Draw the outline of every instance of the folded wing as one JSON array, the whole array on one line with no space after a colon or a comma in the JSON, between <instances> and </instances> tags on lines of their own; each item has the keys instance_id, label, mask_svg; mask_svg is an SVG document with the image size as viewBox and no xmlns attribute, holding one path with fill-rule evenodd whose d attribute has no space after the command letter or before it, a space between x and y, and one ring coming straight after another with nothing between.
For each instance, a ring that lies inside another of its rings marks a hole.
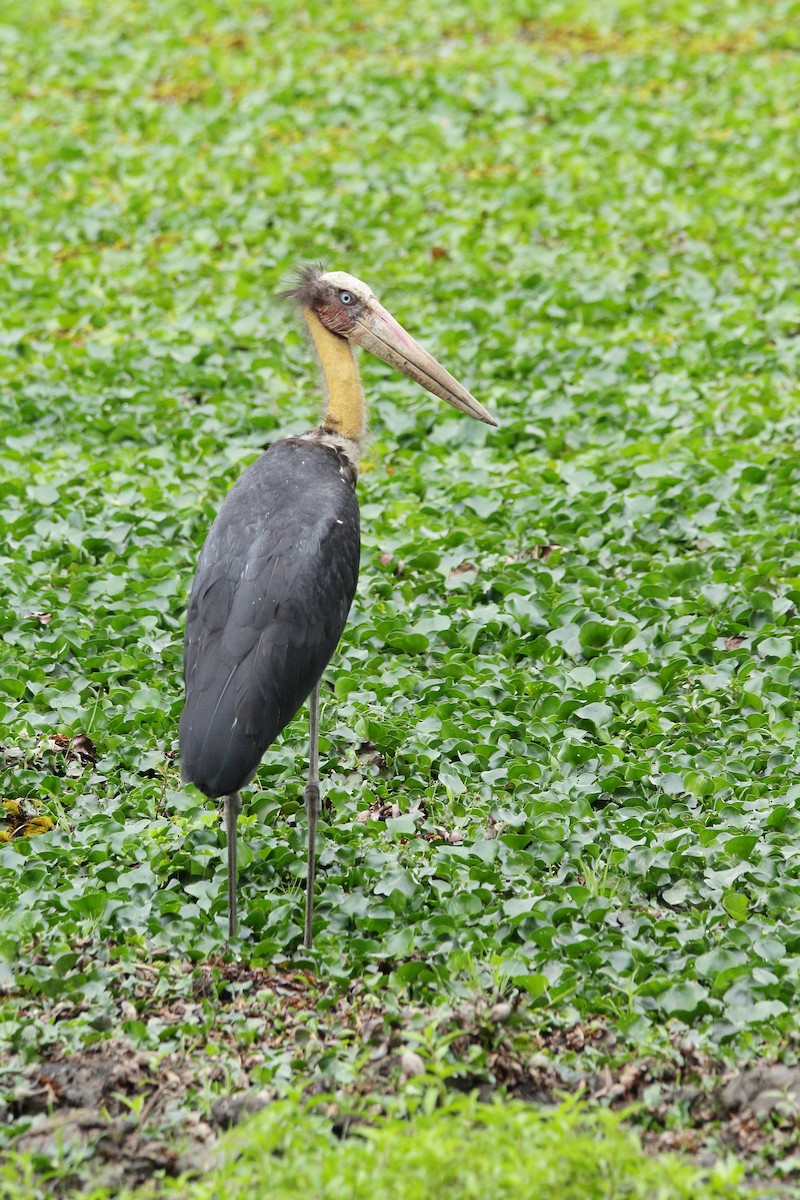
<instances>
[{"instance_id":1,"label":"folded wing","mask_svg":"<svg viewBox=\"0 0 800 1200\"><path fill-rule=\"evenodd\" d=\"M250 781L266 748L293 717L319 680L341 636L355 591L358 574L360 539L354 474L346 460L331 446L293 437L274 445L244 473L225 501L202 549L190 600L185 639L185 678L187 698L179 728L184 780L194 782L207 796L216 797L238 791Z\"/></svg>"}]
</instances>

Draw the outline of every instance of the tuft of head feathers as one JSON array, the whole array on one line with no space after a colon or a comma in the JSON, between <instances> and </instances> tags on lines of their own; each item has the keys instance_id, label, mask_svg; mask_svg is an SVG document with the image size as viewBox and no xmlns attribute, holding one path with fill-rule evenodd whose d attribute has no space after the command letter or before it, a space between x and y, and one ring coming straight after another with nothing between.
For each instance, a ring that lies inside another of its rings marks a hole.
<instances>
[{"instance_id":1,"label":"tuft of head feathers","mask_svg":"<svg viewBox=\"0 0 800 1200\"><path fill-rule=\"evenodd\" d=\"M323 262L299 264L293 271L291 281L279 294L280 299L293 302L302 308L313 307L315 300L319 298L318 286L321 276L327 272Z\"/></svg>"}]
</instances>

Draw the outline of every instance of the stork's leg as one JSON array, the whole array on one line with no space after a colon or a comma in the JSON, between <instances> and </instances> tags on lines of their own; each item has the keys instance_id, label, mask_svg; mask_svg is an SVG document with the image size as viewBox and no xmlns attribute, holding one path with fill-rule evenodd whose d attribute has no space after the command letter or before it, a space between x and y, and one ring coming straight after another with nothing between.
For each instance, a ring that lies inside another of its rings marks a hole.
<instances>
[{"instance_id":1,"label":"stork's leg","mask_svg":"<svg viewBox=\"0 0 800 1200\"><path fill-rule=\"evenodd\" d=\"M224 797L224 802L227 848L228 880L228 934L230 939L237 937L237 819L241 807L238 793L233 793Z\"/></svg>"},{"instance_id":2,"label":"stork's leg","mask_svg":"<svg viewBox=\"0 0 800 1200\"><path fill-rule=\"evenodd\" d=\"M308 822L308 858L304 942L304 947L311 949L313 940L312 927L313 921L315 876L316 870L316 835L320 806L319 769L319 684L313 690L310 697L309 722L310 741L309 758L309 773L305 796L305 803Z\"/></svg>"}]
</instances>

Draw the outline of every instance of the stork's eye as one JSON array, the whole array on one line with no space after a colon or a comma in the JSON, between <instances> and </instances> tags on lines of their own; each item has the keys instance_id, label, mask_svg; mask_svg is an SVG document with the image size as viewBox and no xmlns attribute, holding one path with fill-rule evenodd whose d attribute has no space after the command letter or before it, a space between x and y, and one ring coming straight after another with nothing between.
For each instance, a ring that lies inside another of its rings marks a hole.
<instances>
[{"instance_id":1,"label":"stork's eye","mask_svg":"<svg viewBox=\"0 0 800 1200\"><path fill-rule=\"evenodd\" d=\"M347 291L342 291L340 294L340 299L341 303L348 306L353 304L355 301L355 296L351 293Z\"/></svg>"}]
</instances>

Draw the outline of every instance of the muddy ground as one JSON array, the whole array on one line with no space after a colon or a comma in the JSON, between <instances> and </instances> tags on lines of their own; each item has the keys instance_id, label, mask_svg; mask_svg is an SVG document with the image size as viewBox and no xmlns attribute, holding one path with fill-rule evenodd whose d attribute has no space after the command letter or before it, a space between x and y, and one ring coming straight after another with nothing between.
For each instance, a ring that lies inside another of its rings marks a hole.
<instances>
[{"instance_id":1,"label":"muddy ground","mask_svg":"<svg viewBox=\"0 0 800 1200\"><path fill-rule=\"evenodd\" d=\"M312 1077L303 1094L334 1094L327 1108L334 1130L341 1133L385 1108L431 1061L428 1050L407 1031L428 1028L427 1043L447 1047L445 1087L476 1091L488 1099L497 1089L531 1103L548 1106L568 1091L617 1108L638 1105L633 1120L650 1150L678 1150L707 1165L729 1150L752 1164L754 1178L763 1179L777 1170L786 1186L800 1181L800 1168L786 1170L800 1132L800 1068L768 1063L740 1072L676 1039L665 1057L632 1058L621 1053L602 1019L567 1028L549 1028L524 1008L524 1001L481 1001L445 1011L412 1008L386 1013L356 985L344 997L303 972L278 973L220 962L181 970L181 996L164 999L163 970L141 965L126 980L126 996L119 1001L121 1023L132 1015L186 1033L180 1048L138 1047L131 1038L108 1033L92 1044L68 1049L69 1037L54 1038L33 1064L8 1051L0 1053L5 1099L0 1115L16 1149L74 1160L74 1171L63 1187L137 1185L162 1174L201 1173L213 1167L220 1133L276 1098L287 1079L265 1081L265 1064L283 1051L296 1083ZM27 1018L67 1029L84 1016L83 1006L58 1005L39 1013L27 1005Z\"/></svg>"}]
</instances>

